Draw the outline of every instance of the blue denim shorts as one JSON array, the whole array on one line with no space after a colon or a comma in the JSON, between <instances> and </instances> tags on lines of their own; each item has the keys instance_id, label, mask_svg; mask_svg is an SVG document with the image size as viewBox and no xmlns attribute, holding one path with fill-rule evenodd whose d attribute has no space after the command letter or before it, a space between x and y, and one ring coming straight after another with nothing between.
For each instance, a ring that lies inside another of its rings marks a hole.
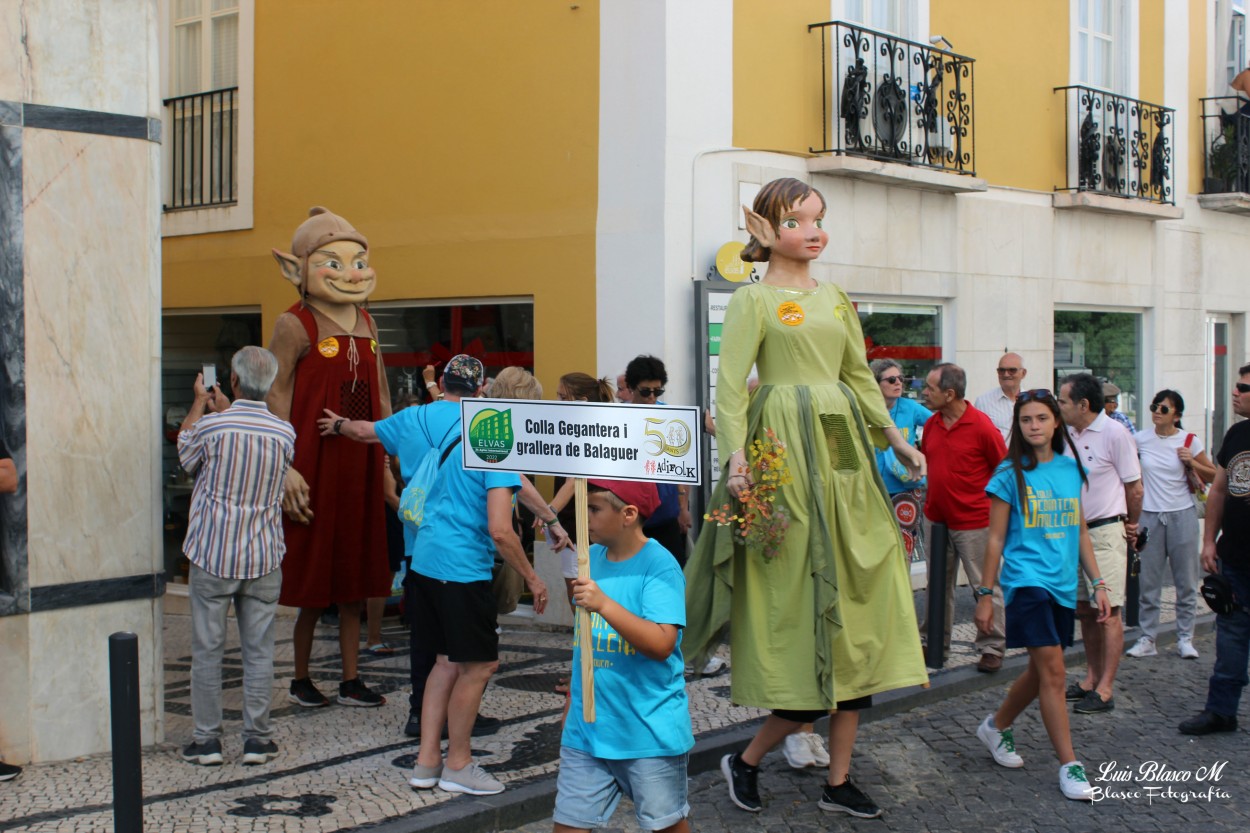
<instances>
[{"instance_id":1,"label":"blue denim shorts","mask_svg":"<svg viewBox=\"0 0 1250 833\"><path fill-rule=\"evenodd\" d=\"M1059 646L1065 648L1073 645L1075 611L1057 603L1044 588L1037 587L1021 587L1014 592L1012 600L1005 608L1005 635L1007 648Z\"/></svg>"},{"instance_id":2,"label":"blue denim shorts","mask_svg":"<svg viewBox=\"0 0 1250 833\"><path fill-rule=\"evenodd\" d=\"M689 815L687 769L687 755L619 760L600 759L580 750L562 746L553 821L571 827L589 829L605 827L609 822L623 794L634 802L637 823L644 830L661 830L673 825Z\"/></svg>"}]
</instances>

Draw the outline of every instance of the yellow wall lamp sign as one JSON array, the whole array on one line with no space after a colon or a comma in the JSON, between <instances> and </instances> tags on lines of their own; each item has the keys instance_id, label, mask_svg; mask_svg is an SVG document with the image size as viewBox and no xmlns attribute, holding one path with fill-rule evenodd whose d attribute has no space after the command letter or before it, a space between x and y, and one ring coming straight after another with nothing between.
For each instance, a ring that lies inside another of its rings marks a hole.
<instances>
[{"instance_id":1,"label":"yellow wall lamp sign","mask_svg":"<svg viewBox=\"0 0 1250 833\"><path fill-rule=\"evenodd\" d=\"M755 270L755 264L742 261L739 255L745 247L744 243L732 241L721 246L717 252L715 260L716 272L724 279L731 282L754 282L760 278Z\"/></svg>"}]
</instances>

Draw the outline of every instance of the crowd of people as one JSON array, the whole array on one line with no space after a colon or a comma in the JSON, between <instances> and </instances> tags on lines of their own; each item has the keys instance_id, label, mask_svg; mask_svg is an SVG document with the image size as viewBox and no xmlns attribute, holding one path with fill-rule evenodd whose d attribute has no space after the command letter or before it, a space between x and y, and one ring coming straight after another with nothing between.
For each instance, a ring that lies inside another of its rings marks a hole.
<instances>
[{"instance_id":1,"label":"crowd of people","mask_svg":"<svg viewBox=\"0 0 1250 833\"><path fill-rule=\"evenodd\" d=\"M491 729L478 707L499 661L496 600L490 587L498 562L519 574L540 614L552 599L522 546L515 504L526 505L563 559L564 601L589 614L599 720L584 720L580 676L570 675L554 816L557 832L600 827L627 795L644 830L687 831L686 758L694 742L685 687L686 662L715 674L714 652L729 639L732 701L769 711L752 740L720 761L731 801L746 812L761 812L760 762L779 745L793 767L827 766L821 809L872 819L882 810L850 777L861 714L881 692L927 683L907 557L892 499L912 494L928 522L946 527L945 611L947 651L960 565L975 598L977 670L995 674L1009 649L1027 649L1028 665L975 732L997 765L1021 767L1011 726L1035 699L1057 758L1059 788L1071 800L1093 794L1072 742L1067 709L1094 716L1114 709L1129 555L1139 554L1142 636L1126 655L1138 660L1157 654L1160 595L1167 567L1177 590L1177 652L1192 660L1199 567L1221 575L1234 599L1250 599L1245 539L1250 537L1250 427L1234 425L1212 462L1197 436L1182 429L1185 400L1173 389L1155 395L1144 431L1126 430L1114 405L1121 390L1084 372L1064 377L1057 391L1024 388L1024 359L1006 352L997 364L998 385L969 403L965 370L947 361L929 368L919 393L894 359L868 361L856 308L840 287L813 279L809 267L826 246L824 197L804 182L782 178L763 187L745 217L751 237L742 259L769 263L764 279L733 293L723 326L714 430L723 474L712 490L711 510L690 553L691 497L686 486L590 479L586 487L591 576L579 578L571 538L574 483L558 482L549 503L522 474L466 470L459 462L461 400L468 397L542 398L542 388L528 371L510 367L488 383L481 361L461 354L425 376L432 402L392 410L380 366L350 363L353 389L362 377L373 383L348 409L301 405L296 371L314 343L327 359L326 329L364 340L352 353L370 350L371 321L293 307L285 328L301 347L240 349L231 368L233 400L195 380L195 401L179 436L179 459L197 476L186 552L191 561L194 737L182 757L197 764L222 764L221 661L227 605L236 604L244 662L243 763L262 764L278 753L269 724L275 609L280 599L300 607L291 698L303 707L327 704L307 675L310 622L332 600L342 611L343 673L338 702L358 706L383 702L354 673L361 605L389 587L366 567L345 578L346 556L309 543L312 519L347 514L306 481L332 457L359 477L378 476L380 493L402 519L412 684L407 734L421 738L411 787L490 796L505 785L472 757L471 735ZM1206 708L1179 729L1193 735L1234 730L1250 645L1250 613L1237 601L1218 617L1216 659ZM367 243L340 218L320 216L284 269L299 287L346 268L365 280ZM668 377L662 360L639 355L613 384L582 372L561 376L555 398L563 402L662 404ZM1084 676L1068 684L1063 656L1079 621L1088 661ZM1250 369L1245 366L1233 401L1239 416L1250 414ZM766 488L772 510L730 518L732 507L753 506ZM1200 544L1196 494L1212 483ZM310 549L291 564L300 582L287 589L292 546ZM813 732L813 722L828 718L828 749ZM360 485L342 503L373 499ZM328 383L346 389L341 367Z\"/></svg>"}]
</instances>

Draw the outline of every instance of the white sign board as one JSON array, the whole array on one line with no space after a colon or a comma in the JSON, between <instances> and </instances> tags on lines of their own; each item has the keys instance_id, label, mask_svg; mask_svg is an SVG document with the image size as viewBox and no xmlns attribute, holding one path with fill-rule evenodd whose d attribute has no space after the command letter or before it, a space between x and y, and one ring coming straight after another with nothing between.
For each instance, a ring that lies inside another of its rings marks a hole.
<instances>
[{"instance_id":1,"label":"white sign board","mask_svg":"<svg viewBox=\"0 0 1250 833\"><path fill-rule=\"evenodd\" d=\"M701 415L697 407L632 405L469 398L461 399L463 463L467 469L639 481L700 484L702 471L701 444L697 441Z\"/></svg>"}]
</instances>

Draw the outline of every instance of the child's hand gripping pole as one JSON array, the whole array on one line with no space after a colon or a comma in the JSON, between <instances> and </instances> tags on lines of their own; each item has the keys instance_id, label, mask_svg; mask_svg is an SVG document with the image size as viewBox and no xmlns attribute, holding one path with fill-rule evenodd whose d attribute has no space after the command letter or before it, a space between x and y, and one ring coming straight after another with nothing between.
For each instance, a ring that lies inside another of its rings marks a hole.
<instances>
[{"instance_id":1,"label":"child's hand gripping pole","mask_svg":"<svg viewBox=\"0 0 1250 833\"><path fill-rule=\"evenodd\" d=\"M577 610L580 645L583 707L583 720L588 723L595 723L595 710L593 676L593 655L591 633L591 614L586 608L578 606ZM575 479L575 496L577 556L578 578L590 578L588 549L589 545L587 518L587 480L579 477Z\"/></svg>"}]
</instances>

